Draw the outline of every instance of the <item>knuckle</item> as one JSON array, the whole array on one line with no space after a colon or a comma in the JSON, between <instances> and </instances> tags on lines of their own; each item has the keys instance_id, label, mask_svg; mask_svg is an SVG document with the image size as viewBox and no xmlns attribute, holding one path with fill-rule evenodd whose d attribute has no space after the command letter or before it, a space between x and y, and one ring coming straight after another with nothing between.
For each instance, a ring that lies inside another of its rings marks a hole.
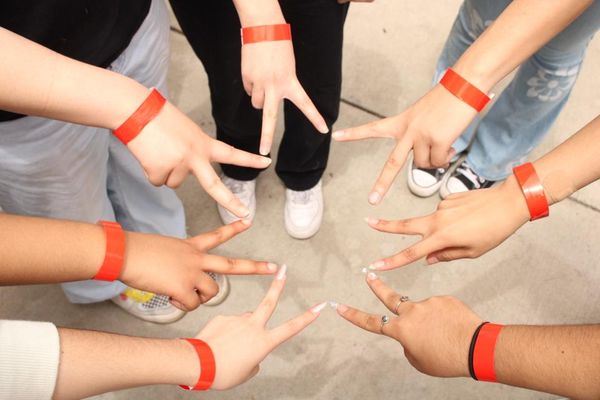
<instances>
[{"instance_id":1,"label":"knuckle","mask_svg":"<svg viewBox=\"0 0 600 400\"><path fill-rule=\"evenodd\" d=\"M402 163L400 159L395 156L390 156L387 161L386 163L387 165L388 166L395 169L400 167Z\"/></svg>"},{"instance_id":2,"label":"knuckle","mask_svg":"<svg viewBox=\"0 0 600 400\"><path fill-rule=\"evenodd\" d=\"M414 247L409 247L401 252L401 255L407 260L411 262L416 261L418 255Z\"/></svg>"}]
</instances>

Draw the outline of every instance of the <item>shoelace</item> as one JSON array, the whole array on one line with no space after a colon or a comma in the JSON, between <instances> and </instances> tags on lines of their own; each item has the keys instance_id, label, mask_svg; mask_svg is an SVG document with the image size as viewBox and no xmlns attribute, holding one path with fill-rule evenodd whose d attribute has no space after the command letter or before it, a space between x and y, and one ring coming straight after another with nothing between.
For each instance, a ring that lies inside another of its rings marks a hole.
<instances>
[{"instance_id":1,"label":"shoelace","mask_svg":"<svg viewBox=\"0 0 600 400\"><path fill-rule=\"evenodd\" d=\"M471 168L469 164L465 161L455 170L460 173L473 183L474 187L477 189L481 188L481 186L486 180L475 173Z\"/></svg>"}]
</instances>

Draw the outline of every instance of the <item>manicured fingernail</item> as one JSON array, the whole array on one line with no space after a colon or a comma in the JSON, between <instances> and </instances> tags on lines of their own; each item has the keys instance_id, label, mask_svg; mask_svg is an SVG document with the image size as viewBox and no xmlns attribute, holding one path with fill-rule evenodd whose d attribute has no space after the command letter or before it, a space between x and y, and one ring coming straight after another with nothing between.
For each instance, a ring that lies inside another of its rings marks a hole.
<instances>
[{"instance_id":1,"label":"manicured fingernail","mask_svg":"<svg viewBox=\"0 0 600 400\"><path fill-rule=\"evenodd\" d=\"M427 261L426 259L428 265L432 265L438 263L439 261L439 259L435 257L429 257L431 258L427 258Z\"/></svg>"},{"instance_id":2,"label":"manicured fingernail","mask_svg":"<svg viewBox=\"0 0 600 400\"><path fill-rule=\"evenodd\" d=\"M244 225L250 226L252 222L251 220L246 218L242 218L241 221Z\"/></svg>"},{"instance_id":3,"label":"manicured fingernail","mask_svg":"<svg viewBox=\"0 0 600 400\"><path fill-rule=\"evenodd\" d=\"M332 136L334 139L338 139L343 138L343 137L345 133L342 129L342 131L339 131L333 132Z\"/></svg>"},{"instance_id":4,"label":"manicured fingernail","mask_svg":"<svg viewBox=\"0 0 600 400\"><path fill-rule=\"evenodd\" d=\"M381 260L379 261L377 261L371 264L370 264L368 268L371 270L379 270L385 266L385 262Z\"/></svg>"},{"instance_id":5,"label":"manicured fingernail","mask_svg":"<svg viewBox=\"0 0 600 400\"><path fill-rule=\"evenodd\" d=\"M284 264L279 268L278 274L277 272L276 279L279 280L284 280L286 277L287 266L288 265Z\"/></svg>"},{"instance_id":6,"label":"manicured fingernail","mask_svg":"<svg viewBox=\"0 0 600 400\"><path fill-rule=\"evenodd\" d=\"M361 269L361 271L363 274L367 274L369 272L368 267L365 267Z\"/></svg>"},{"instance_id":7,"label":"manicured fingernail","mask_svg":"<svg viewBox=\"0 0 600 400\"><path fill-rule=\"evenodd\" d=\"M263 164L264 162L265 166L269 166L272 162L272 159L267 157L263 157ZM261 154L266 155L264 154L268 154L268 150L267 149L267 153L262 153L261 151Z\"/></svg>"},{"instance_id":8,"label":"manicured fingernail","mask_svg":"<svg viewBox=\"0 0 600 400\"><path fill-rule=\"evenodd\" d=\"M328 302L323 302L312 307L310 310L313 314L318 314L326 307L327 303Z\"/></svg>"},{"instance_id":9,"label":"manicured fingernail","mask_svg":"<svg viewBox=\"0 0 600 400\"><path fill-rule=\"evenodd\" d=\"M323 124L320 124L318 129L320 133L321 133L325 134L329 132L329 129L326 123L321 123Z\"/></svg>"},{"instance_id":10,"label":"manicured fingernail","mask_svg":"<svg viewBox=\"0 0 600 400\"><path fill-rule=\"evenodd\" d=\"M272 263L268 263L267 265L267 269L271 272L273 272L277 271L278 267L276 264Z\"/></svg>"},{"instance_id":11,"label":"manicured fingernail","mask_svg":"<svg viewBox=\"0 0 600 400\"><path fill-rule=\"evenodd\" d=\"M367 275L367 279L373 281L371 280L375 280L377 279L377 275L375 273L371 272L370 271Z\"/></svg>"},{"instance_id":12,"label":"manicured fingernail","mask_svg":"<svg viewBox=\"0 0 600 400\"><path fill-rule=\"evenodd\" d=\"M380 220L370 217L368 217L364 220L370 225L374 225L378 224Z\"/></svg>"},{"instance_id":13,"label":"manicured fingernail","mask_svg":"<svg viewBox=\"0 0 600 400\"><path fill-rule=\"evenodd\" d=\"M329 301L329 306L334 309L337 309L338 307L338 303L334 301Z\"/></svg>"},{"instance_id":14,"label":"manicured fingernail","mask_svg":"<svg viewBox=\"0 0 600 400\"><path fill-rule=\"evenodd\" d=\"M269 154L270 145L261 145L260 148L259 153L264 156L265 156Z\"/></svg>"},{"instance_id":15,"label":"manicured fingernail","mask_svg":"<svg viewBox=\"0 0 600 400\"><path fill-rule=\"evenodd\" d=\"M343 313L347 311L348 309L348 307L347 306L342 304L338 304L337 309L338 313Z\"/></svg>"},{"instance_id":16,"label":"manicured fingernail","mask_svg":"<svg viewBox=\"0 0 600 400\"><path fill-rule=\"evenodd\" d=\"M381 196L378 192L372 192L369 196L368 200L369 200L370 203L374 205L379 203Z\"/></svg>"}]
</instances>

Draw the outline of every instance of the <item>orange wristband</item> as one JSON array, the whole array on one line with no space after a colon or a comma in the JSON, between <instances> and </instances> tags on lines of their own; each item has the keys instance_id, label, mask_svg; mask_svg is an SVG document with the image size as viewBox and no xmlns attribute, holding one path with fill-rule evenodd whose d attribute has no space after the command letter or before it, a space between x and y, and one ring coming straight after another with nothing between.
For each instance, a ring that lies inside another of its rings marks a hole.
<instances>
[{"instance_id":1,"label":"orange wristband","mask_svg":"<svg viewBox=\"0 0 600 400\"><path fill-rule=\"evenodd\" d=\"M276 25L268 25L249 27L242 28L241 31L242 45L267 41L277 41L290 40L292 39L291 32L291 24L278 24Z\"/></svg>"},{"instance_id":2,"label":"orange wristband","mask_svg":"<svg viewBox=\"0 0 600 400\"><path fill-rule=\"evenodd\" d=\"M109 281L113 281L119 278L124 263L125 241L125 235L120 225L115 222L99 221L99 224L103 227L106 238L106 251L103 263L94 278L96 280Z\"/></svg>"},{"instance_id":3,"label":"orange wristband","mask_svg":"<svg viewBox=\"0 0 600 400\"><path fill-rule=\"evenodd\" d=\"M185 340L189 342L195 349L199 358L201 372L200 373L199 379L195 386L180 385L180 387L186 390L208 390L213 384L216 373L216 365L213 353L211 349L207 343L201 340L197 339L186 338Z\"/></svg>"},{"instance_id":4,"label":"orange wristband","mask_svg":"<svg viewBox=\"0 0 600 400\"><path fill-rule=\"evenodd\" d=\"M159 113L166 102L166 99L156 89L152 89L152 91L136 111L120 126L114 130L114 134L122 143L126 145L138 135L148 123L154 119Z\"/></svg>"},{"instance_id":5,"label":"orange wristband","mask_svg":"<svg viewBox=\"0 0 600 400\"><path fill-rule=\"evenodd\" d=\"M449 67L440 81L440 84L456 97L464 102L479 112L481 112L489 102L492 99L486 94L470 83Z\"/></svg>"},{"instance_id":6,"label":"orange wristband","mask_svg":"<svg viewBox=\"0 0 600 400\"><path fill-rule=\"evenodd\" d=\"M503 327L503 325L489 323L485 323L480 329L476 340L473 352L473 369L476 379L482 381L497 382L494 364L494 360L495 348L499 334Z\"/></svg>"},{"instance_id":7,"label":"orange wristband","mask_svg":"<svg viewBox=\"0 0 600 400\"><path fill-rule=\"evenodd\" d=\"M549 216L549 205L542 185L532 163L526 163L524 164L513 168L513 172L524 194L530 214L530 221L532 221Z\"/></svg>"}]
</instances>

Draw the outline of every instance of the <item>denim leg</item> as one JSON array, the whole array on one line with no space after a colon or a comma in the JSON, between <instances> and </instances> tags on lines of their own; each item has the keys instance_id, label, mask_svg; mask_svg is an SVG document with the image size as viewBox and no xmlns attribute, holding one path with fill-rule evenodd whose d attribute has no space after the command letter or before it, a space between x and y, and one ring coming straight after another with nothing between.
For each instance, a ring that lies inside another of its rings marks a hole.
<instances>
[{"instance_id":1,"label":"denim leg","mask_svg":"<svg viewBox=\"0 0 600 400\"><path fill-rule=\"evenodd\" d=\"M474 139L467 158L474 171L481 176L490 180L500 180L510 175L513 167L523 162L536 145L544 138L566 103L577 78L588 45L594 34L600 27L600 3L596 2L568 27L523 64L512 81L477 127Z\"/></svg>"}]
</instances>

